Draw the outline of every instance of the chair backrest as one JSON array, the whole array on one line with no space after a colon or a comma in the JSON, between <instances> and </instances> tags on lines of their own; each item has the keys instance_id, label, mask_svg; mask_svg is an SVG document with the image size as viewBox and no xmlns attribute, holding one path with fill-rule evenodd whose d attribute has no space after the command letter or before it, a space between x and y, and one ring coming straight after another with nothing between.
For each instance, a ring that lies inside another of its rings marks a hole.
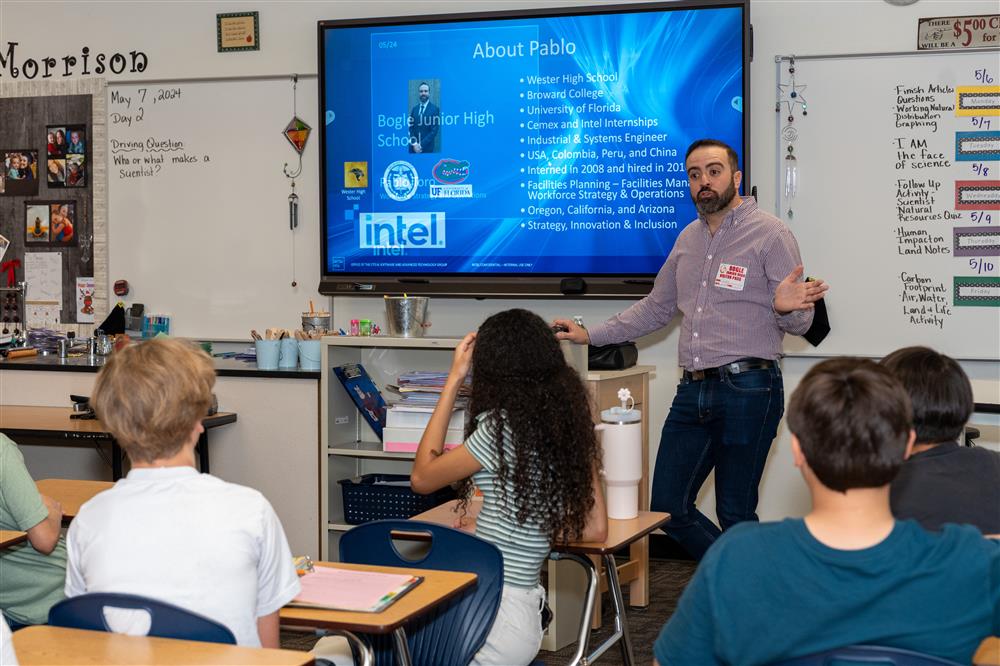
<instances>
[{"instance_id":1,"label":"chair backrest","mask_svg":"<svg viewBox=\"0 0 1000 666\"><path fill-rule=\"evenodd\" d=\"M422 666L452 666L468 664L482 646L491 628L500 604L503 584L503 558L497 547L477 537L451 528L424 522L405 520L379 520L354 527L340 537L340 559L344 562L470 572L477 574L477 583L462 594L407 624L405 629L413 663ZM400 553L393 541L393 531L417 534L422 547L429 544L429 548L416 559L409 558ZM390 637L373 637L377 666L393 664Z\"/></svg>"},{"instance_id":2,"label":"chair backrest","mask_svg":"<svg viewBox=\"0 0 1000 666\"><path fill-rule=\"evenodd\" d=\"M775 663L770 666L959 666L956 662L925 654L898 648L868 645L856 645L826 651Z\"/></svg>"},{"instance_id":3,"label":"chair backrest","mask_svg":"<svg viewBox=\"0 0 1000 666\"><path fill-rule=\"evenodd\" d=\"M225 626L211 619L169 603L137 595L117 593L90 593L66 599L54 605L50 610L48 623L55 626L111 632L105 616L105 608L147 611L151 621L148 636L230 644L237 643L234 634Z\"/></svg>"}]
</instances>

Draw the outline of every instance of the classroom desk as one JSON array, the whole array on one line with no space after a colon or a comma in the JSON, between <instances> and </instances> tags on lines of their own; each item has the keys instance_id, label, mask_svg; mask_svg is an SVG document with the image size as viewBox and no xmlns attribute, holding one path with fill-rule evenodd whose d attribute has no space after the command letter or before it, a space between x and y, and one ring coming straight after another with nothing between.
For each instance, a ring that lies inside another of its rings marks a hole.
<instances>
[{"instance_id":1,"label":"classroom desk","mask_svg":"<svg viewBox=\"0 0 1000 666\"><path fill-rule=\"evenodd\" d=\"M39 492L52 498L61 504L64 524L70 522L78 513L81 505L89 500L95 495L114 486L114 482L68 479L44 479L36 482Z\"/></svg>"},{"instance_id":2,"label":"classroom desk","mask_svg":"<svg viewBox=\"0 0 1000 666\"><path fill-rule=\"evenodd\" d=\"M245 666L304 666L315 663L310 653L297 651L246 647L226 644L127 635L50 626L35 625L13 633L13 644L19 663L23 666L50 666L54 664L109 665L159 664L167 665L223 664Z\"/></svg>"},{"instance_id":3,"label":"classroom desk","mask_svg":"<svg viewBox=\"0 0 1000 666\"><path fill-rule=\"evenodd\" d=\"M628 665L635 664L621 588L614 553L643 538L669 521L670 517L667 513L640 511L637 518L629 520L608 519L608 534L605 542L577 542L553 545L551 558L556 559L572 559L583 567L587 575L587 595L582 614L576 652L570 664L589 664L598 658L616 642L620 642L624 663ZM593 560L598 559L603 562L614 611L615 632L589 655L590 620L599 590L599 563ZM454 527L457 516L456 511L458 500L452 500L426 512L413 516L411 520L419 520ZM467 516L460 529L472 533L475 529L475 519L482 507L481 497L469 502Z\"/></svg>"},{"instance_id":4,"label":"classroom desk","mask_svg":"<svg viewBox=\"0 0 1000 666\"><path fill-rule=\"evenodd\" d=\"M1000 666L1000 637L992 637L986 639L980 646L973 658L973 663L977 666Z\"/></svg>"},{"instance_id":5,"label":"classroom desk","mask_svg":"<svg viewBox=\"0 0 1000 666\"><path fill-rule=\"evenodd\" d=\"M19 544L27 539L27 534L24 532L13 530L0 530L0 549Z\"/></svg>"},{"instance_id":6,"label":"classroom desk","mask_svg":"<svg viewBox=\"0 0 1000 666\"><path fill-rule=\"evenodd\" d=\"M368 613L285 606L280 612L280 620L284 624L330 629L338 629L368 634L385 634L392 633L399 666L411 666L411 659L403 625L420 614L448 600L476 582L477 576L472 573L341 563L317 562L315 566L327 566L336 568L402 574L423 577L423 581L381 612Z\"/></svg>"},{"instance_id":7,"label":"classroom desk","mask_svg":"<svg viewBox=\"0 0 1000 666\"><path fill-rule=\"evenodd\" d=\"M0 431L19 443L32 444L53 443L84 446L108 442L111 448L112 479L116 481L122 477L122 453L120 448L98 419L71 419L72 408L7 405L0 405ZM199 437L197 447L201 472L209 473L208 431L212 428L235 422L238 415L230 412L219 412L202 420L205 429Z\"/></svg>"}]
</instances>

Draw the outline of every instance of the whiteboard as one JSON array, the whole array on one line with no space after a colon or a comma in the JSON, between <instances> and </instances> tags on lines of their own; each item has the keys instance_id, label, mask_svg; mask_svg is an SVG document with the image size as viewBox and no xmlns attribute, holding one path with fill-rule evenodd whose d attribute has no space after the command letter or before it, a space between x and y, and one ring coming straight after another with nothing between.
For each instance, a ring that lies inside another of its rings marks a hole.
<instances>
[{"instance_id":1,"label":"whiteboard","mask_svg":"<svg viewBox=\"0 0 1000 666\"><path fill-rule=\"evenodd\" d=\"M293 116L292 80L286 77L177 82L150 82L108 85L109 280L126 279L132 288L126 302L143 302L147 313L168 314L173 335L211 339L249 339L249 330L277 326L298 328L310 299L325 304L317 290L319 274L317 97L315 76L297 83L297 112L314 130L305 148L303 172L296 185L299 202L299 227L292 233L289 222L290 181L283 173L283 165L297 166L298 156L282 132ZM292 287L294 252L297 287Z\"/></svg>"},{"instance_id":2,"label":"whiteboard","mask_svg":"<svg viewBox=\"0 0 1000 666\"><path fill-rule=\"evenodd\" d=\"M906 345L925 345L962 359L1000 359L1000 152L1000 58L992 51L795 58L796 82L808 104L806 117L797 109L789 131L786 107L778 116L778 213L798 238L807 274L821 277L832 285L826 300L833 330L815 351L800 339L787 338L786 349L795 352L881 356ZM785 196L785 156L791 135L800 183L794 196ZM788 62L778 63L780 81L788 82Z\"/></svg>"}]
</instances>

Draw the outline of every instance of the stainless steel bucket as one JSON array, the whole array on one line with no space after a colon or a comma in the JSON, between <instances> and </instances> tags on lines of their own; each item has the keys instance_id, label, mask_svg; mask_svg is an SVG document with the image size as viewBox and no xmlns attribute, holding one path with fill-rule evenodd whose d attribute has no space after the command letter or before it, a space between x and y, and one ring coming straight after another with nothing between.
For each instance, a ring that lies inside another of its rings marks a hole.
<instances>
[{"instance_id":1,"label":"stainless steel bucket","mask_svg":"<svg viewBox=\"0 0 1000 666\"><path fill-rule=\"evenodd\" d=\"M425 328L431 325L426 321L429 297L385 297L386 320L389 336L409 338L414 337L423 337Z\"/></svg>"}]
</instances>

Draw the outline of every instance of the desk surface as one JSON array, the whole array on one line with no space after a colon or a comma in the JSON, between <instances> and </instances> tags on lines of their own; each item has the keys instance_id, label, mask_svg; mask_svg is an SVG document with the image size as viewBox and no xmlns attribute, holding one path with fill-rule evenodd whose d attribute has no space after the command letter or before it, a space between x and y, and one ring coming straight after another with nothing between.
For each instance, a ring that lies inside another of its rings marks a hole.
<instances>
[{"instance_id":1,"label":"desk surface","mask_svg":"<svg viewBox=\"0 0 1000 666\"><path fill-rule=\"evenodd\" d=\"M668 513L640 511L637 518L625 520L608 519L608 538L603 542L575 542L567 544L555 544L553 550L566 553L591 554L607 554L618 550L645 536L669 521L670 517ZM458 516L456 512L458 500L453 500L414 516L410 519L456 527ZM475 519L482 507L482 498L475 498L468 503L468 512L463 523L459 529L472 533L475 529Z\"/></svg>"},{"instance_id":2,"label":"desk surface","mask_svg":"<svg viewBox=\"0 0 1000 666\"><path fill-rule=\"evenodd\" d=\"M477 577L474 573L363 565L359 564L318 562L316 566L327 566L336 568L402 574L423 577L423 581L381 612L375 613L354 612L308 608L286 607L280 610L280 617L283 624L347 630L379 634L390 633L414 617L451 598L474 583Z\"/></svg>"},{"instance_id":3,"label":"desk surface","mask_svg":"<svg viewBox=\"0 0 1000 666\"><path fill-rule=\"evenodd\" d=\"M244 647L223 644L159 638L129 636L111 633L47 626L32 626L14 633L13 642L19 663L23 666L62 664L99 665L134 664L188 665L199 664L225 664L247 666L303 666L314 663L311 653L295 651Z\"/></svg>"},{"instance_id":4,"label":"desk surface","mask_svg":"<svg viewBox=\"0 0 1000 666\"><path fill-rule=\"evenodd\" d=\"M64 479L46 479L36 482L39 492L52 498L62 505L63 520L70 520L78 514L81 505L89 500L95 495L114 486L114 482L86 480Z\"/></svg>"},{"instance_id":5,"label":"desk surface","mask_svg":"<svg viewBox=\"0 0 1000 666\"><path fill-rule=\"evenodd\" d=\"M1000 666L1000 637L992 637L986 639L980 646L973 659L973 663L979 666Z\"/></svg>"},{"instance_id":6,"label":"desk surface","mask_svg":"<svg viewBox=\"0 0 1000 666\"><path fill-rule=\"evenodd\" d=\"M47 434L62 436L67 433L85 436L110 438L110 435L98 419L73 419L69 418L73 412L71 407L51 407L8 405L0 405L0 430L12 438L21 433L36 436ZM235 422L238 415L228 412L221 412L205 418L202 422L206 429Z\"/></svg>"},{"instance_id":7,"label":"desk surface","mask_svg":"<svg viewBox=\"0 0 1000 666\"><path fill-rule=\"evenodd\" d=\"M0 549L19 544L27 539L27 534L24 532L13 530L0 530Z\"/></svg>"}]
</instances>

